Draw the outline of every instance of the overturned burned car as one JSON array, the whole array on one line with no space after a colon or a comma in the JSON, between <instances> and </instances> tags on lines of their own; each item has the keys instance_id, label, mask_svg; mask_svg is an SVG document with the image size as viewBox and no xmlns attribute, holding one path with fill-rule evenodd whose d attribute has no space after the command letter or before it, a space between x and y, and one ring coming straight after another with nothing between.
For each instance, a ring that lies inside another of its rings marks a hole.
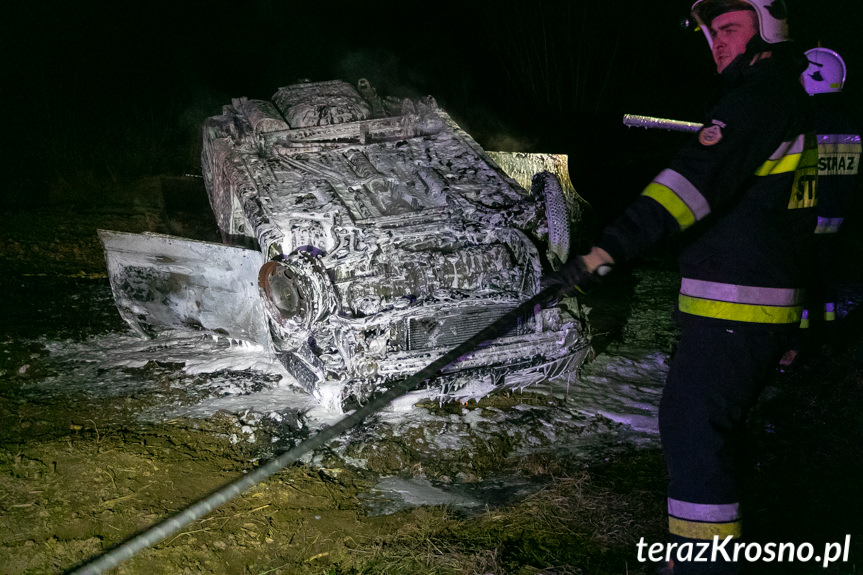
<instances>
[{"instance_id":1,"label":"overturned burned car","mask_svg":"<svg viewBox=\"0 0 863 575\"><path fill-rule=\"evenodd\" d=\"M568 178L565 155L487 153L429 98L413 100L382 99L364 79L356 87L341 81L296 84L280 88L270 101L238 99L204 124L202 166L207 192L226 246L165 236L101 231L111 283L120 313L139 334L154 335L167 328L197 330L267 345L306 391L321 396L361 400L389 382L409 376L540 290L540 277L567 259L581 212L581 203ZM521 387L574 372L585 358L589 344L582 316L563 305L553 305L518 319L509 332L467 355L443 372L432 385L440 394L470 384L486 392L503 387Z\"/></svg>"}]
</instances>

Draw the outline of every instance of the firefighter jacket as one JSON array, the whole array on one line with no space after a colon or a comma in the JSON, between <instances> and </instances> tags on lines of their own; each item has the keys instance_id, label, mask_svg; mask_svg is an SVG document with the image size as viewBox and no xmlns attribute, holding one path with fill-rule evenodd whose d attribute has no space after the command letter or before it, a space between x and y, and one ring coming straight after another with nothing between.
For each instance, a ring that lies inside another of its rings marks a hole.
<instances>
[{"instance_id":1,"label":"firefighter jacket","mask_svg":"<svg viewBox=\"0 0 863 575\"><path fill-rule=\"evenodd\" d=\"M806 272L816 219L817 152L813 119L807 96L799 81L799 71L786 59L771 57L752 63L741 57L723 71L724 92L710 111L701 130L683 147L665 170L661 171L617 221L606 229L598 244L618 262L625 262L670 236L687 231L686 243L679 260L682 278L679 302L680 320L707 318L752 324L796 325L801 319Z\"/></svg>"},{"instance_id":2,"label":"firefighter jacket","mask_svg":"<svg viewBox=\"0 0 863 575\"><path fill-rule=\"evenodd\" d=\"M860 131L848 118L832 109L829 104L836 94L820 94L812 97L815 103L819 162L818 167L818 197L816 234L830 234L838 232L844 218L850 211L858 193L861 153L861 140Z\"/></svg>"}]
</instances>

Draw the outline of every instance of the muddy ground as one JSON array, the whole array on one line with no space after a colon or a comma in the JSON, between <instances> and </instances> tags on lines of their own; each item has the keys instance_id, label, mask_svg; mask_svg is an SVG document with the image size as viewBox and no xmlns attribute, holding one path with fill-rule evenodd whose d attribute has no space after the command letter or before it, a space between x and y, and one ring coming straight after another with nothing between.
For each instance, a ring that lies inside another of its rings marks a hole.
<instances>
[{"instance_id":1,"label":"muddy ground","mask_svg":"<svg viewBox=\"0 0 863 575\"><path fill-rule=\"evenodd\" d=\"M115 569L117 573L341 574L356 573L597 574L650 573L650 567L636 560L636 543L664 541L665 470L658 446L625 441L618 424L596 418L583 428L612 438L606 449L578 452L553 443L526 455L515 448L512 439L486 428L452 453L420 449L403 438L361 433L348 451L320 450L312 462L294 465ZM144 424L134 416L175 392L176 366L150 363L139 371L155 383L149 391L97 403L84 396L35 396L27 391L47 376L45 339L81 339L124 328L105 289L104 261L94 230L154 231L217 241L200 180L192 178L153 178L116 191L113 202L3 214L0 230L0 318L0 574L64 573L120 543L138 531L174 513L259 464L267 452L262 442L231 441L238 421L232 416ZM849 561L828 567L794 564L757 566L756 573L858 573L863 567L863 500L859 487L863 469L863 323L855 311L845 320L839 347L813 355L802 368L776 376L753 415L746 531L756 541L827 543L853 536ZM485 491L480 506L422 505L382 515L370 502L382 475L425 481L430 485L472 484ZM624 273L586 303L594 309L597 351L624 334L634 278ZM530 406L563 400L540 394L499 394L468 405L429 405L425 408L458 423L472 412L525 413ZM857 267L849 263L845 272L849 292L860 293ZM493 494L494 477L506 477L508 486ZM644 265L665 271L668 262L653 260ZM541 423L525 420L525 434ZM302 441L303 431L296 428L291 441Z\"/></svg>"}]
</instances>

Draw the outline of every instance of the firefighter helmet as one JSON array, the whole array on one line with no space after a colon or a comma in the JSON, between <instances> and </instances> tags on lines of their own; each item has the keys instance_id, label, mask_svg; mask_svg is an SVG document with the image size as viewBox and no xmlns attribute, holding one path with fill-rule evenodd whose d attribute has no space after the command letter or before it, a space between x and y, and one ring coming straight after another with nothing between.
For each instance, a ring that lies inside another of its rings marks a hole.
<instances>
[{"instance_id":1,"label":"firefighter helmet","mask_svg":"<svg viewBox=\"0 0 863 575\"><path fill-rule=\"evenodd\" d=\"M711 50L713 46L713 41L709 28L712 21L715 17L724 13L751 7L756 12L759 23L759 31L761 39L768 44L773 44L790 40L787 21L787 10L784 0L696 0L691 9L693 16L705 35Z\"/></svg>"},{"instance_id":2,"label":"firefighter helmet","mask_svg":"<svg viewBox=\"0 0 863 575\"><path fill-rule=\"evenodd\" d=\"M837 93L842 91L846 76L846 66L840 55L834 51L826 48L818 47L805 52L809 65L802 77L804 87L807 93L811 95L822 93Z\"/></svg>"}]
</instances>

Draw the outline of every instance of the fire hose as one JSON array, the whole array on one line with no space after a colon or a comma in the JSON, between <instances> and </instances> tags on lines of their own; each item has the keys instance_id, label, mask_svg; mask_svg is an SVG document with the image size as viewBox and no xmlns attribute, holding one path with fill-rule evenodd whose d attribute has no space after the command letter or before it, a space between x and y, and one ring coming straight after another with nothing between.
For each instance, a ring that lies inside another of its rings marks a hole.
<instances>
[{"instance_id":1,"label":"fire hose","mask_svg":"<svg viewBox=\"0 0 863 575\"><path fill-rule=\"evenodd\" d=\"M323 429L302 443L284 452L246 475L227 484L180 512L151 526L110 550L72 571L70 575L95 575L112 568L133 556L138 552L163 540L274 474L307 453L321 446L362 422L366 418L417 387L488 340L492 339L509 329L513 321L527 313L533 313L535 308L555 299L561 294L561 285L551 285L449 351L412 376L396 384L385 392L370 399L367 403L334 424Z\"/></svg>"}]
</instances>

